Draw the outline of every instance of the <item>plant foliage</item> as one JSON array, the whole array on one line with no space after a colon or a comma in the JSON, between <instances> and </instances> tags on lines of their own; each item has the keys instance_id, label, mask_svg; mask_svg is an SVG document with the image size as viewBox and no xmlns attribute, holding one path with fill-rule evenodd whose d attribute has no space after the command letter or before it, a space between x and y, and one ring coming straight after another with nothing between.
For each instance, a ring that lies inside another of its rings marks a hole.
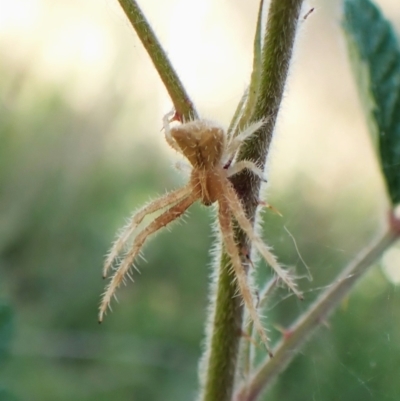
<instances>
[{"instance_id":1,"label":"plant foliage","mask_svg":"<svg viewBox=\"0 0 400 401\"><path fill-rule=\"evenodd\" d=\"M353 63L358 81L360 91L366 102L369 121L373 123L371 127L375 135L383 172L391 200L395 204L400 203L400 69L400 50L398 40L391 24L385 18L377 7L369 0L344 0L344 17L343 26L345 30Z\"/></svg>"}]
</instances>

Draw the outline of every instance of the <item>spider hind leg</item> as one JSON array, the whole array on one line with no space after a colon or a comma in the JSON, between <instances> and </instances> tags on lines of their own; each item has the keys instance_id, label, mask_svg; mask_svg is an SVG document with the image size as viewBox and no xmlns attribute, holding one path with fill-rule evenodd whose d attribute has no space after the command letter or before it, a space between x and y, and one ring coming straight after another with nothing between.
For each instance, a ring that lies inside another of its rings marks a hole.
<instances>
[{"instance_id":1,"label":"spider hind leg","mask_svg":"<svg viewBox=\"0 0 400 401\"><path fill-rule=\"evenodd\" d=\"M231 218L232 218L228 203L225 198L219 199L219 219L222 238L227 252L231 260L232 265L237 283L239 292L247 309L256 329L259 334L262 341L266 347L270 356L273 356L268 344L269 342L266 332L262 324L254 303L252 294L244 267L235 241Z\"/></svg>"},{"instance_id":2,"label":"spider hind leg","mask_svg":"<svg viewBox=\"0 0 400 401\"><path fill-rule=\"evenodd\" d=\"M281 266L269 248L255 231L252 225L246 216L240 201L231 183L227 178L224 186L226 193L226 198L228 202L230 210L240 226L252 242L266 262L268 263L278 276L293 292L300 300L304 299L302 293L298 290L297 285L290 273Z\"/></svg>"},{"instance_id":3,"label":"spider hind leg","mask_svg":"<svg viewBox=\"0 0 400 401\"><path fill-rule=\"evenodd\" d=\"M110 304L111 300L117 289L124 280L126 276L148 237L178 218L198 199L198 194L194 192L193 193L172 206L155 219L145 228L138 234L133 243L131 248L127 253L121 263L116 270L109 283L102 298L99 314L99 322L102 322L103 316Z\"/></svg>"},{"instance_id":4,"label":"spider hind leg","mask_svg":"<svg viewBox=\"0 0 400 401\"><path fill-rule=\"evenodd\" d=\"M103 278L106 278L108 272L115 260L123 249L131 236L140 223L141 223L146 216L170 205L178 201L190 193L190 186L185 186L172 192L167 193L163 196L151 202L140 209L133 215L128 223L118 235L106 257L103 269Z\"/></svg>"}]
</instances>

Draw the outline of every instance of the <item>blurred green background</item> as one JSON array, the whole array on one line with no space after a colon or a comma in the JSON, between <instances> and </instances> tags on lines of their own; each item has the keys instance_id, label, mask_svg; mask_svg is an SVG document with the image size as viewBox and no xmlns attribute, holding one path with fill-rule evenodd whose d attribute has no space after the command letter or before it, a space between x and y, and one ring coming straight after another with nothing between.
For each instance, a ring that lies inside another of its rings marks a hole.
<instances>
[{"instance_id":1,"label":"blurred green background","mask_svg":"<svg viewBox=\"0 0 400 401\"><path fill-rule=\"evenodd\" d=\"M36 42L40 47L29 47L29 30L20 35L2 29L0 55L0 400L81 401L104 400L194 400L197 388L197 365L201 354L207 303L207 289L211 268L209 250L213 240L211 210L195 205L183 224L175 224L170 232L164 231L145 247L146 262L140 262L141 275L118 292L118 300L102 325L97 325L97 307L105 284L101 277L102 260L120 226L136 207L164 192L182 185L186 178L172 167L177 157L167 150L160 128L162 115L170 108L160 83L129 27L109 2L101 3L102 23L109 18L114 25L103 30L114 40L113 54L100 78L95 64L87 66L79 57L69 70L50 79L41 60L49 52L44 38L53 37L46 28ZM270 164L269 202L283 212L284 218L263 211L264 236L284 264L295 266L298 276L305 277L307 272L285 227L292 233L304 260L311 268L314 281L299 280L307 300L300 304L282 288L275 292L267 305L266 322L274 339L280 338L278 327L285 327L296 318L351 258L371 239L384 219L386 202L383 188L357 102L343 49L340 57L341 67L331 66L318 78L314 78L329 42L340 48L338 27L331 21L337 7L327 0L302 37L287 93ZM393 255L385 268L374 266L330 320L316 334L271 389L269 400L399 400L400 384L396 378L400 361L400 293L397 284L400 259ZM226 120L239 96L220 93L213 97L193 91L200 108ZM92 24L95 2L88 2L82 12L78 2L61 2L55 6L44 0L40 4L52 19L55 34L68 28L56 25L55 13L65 16L64 7ZM245 34L251 39L256 1L245 16ZM246 7L238 1L221 4L238 18ZM258 280L264 283L270 271L261 263ZM197 87L177 60L189 87ZM330 83L338 67L348 74ZM221 16L223 11L210 9L205 15ZM237 86L240 93L247 76L243 73ZM20 9L36 2L19 1ZM207 78L207 67L197 72ZM20 43L28 49L21 57ZM337 54L326 56L328 65ZM213 106L223 103L223 111ZM7 1L0 5L6 11Z\"/></svg>"}]
</instances>

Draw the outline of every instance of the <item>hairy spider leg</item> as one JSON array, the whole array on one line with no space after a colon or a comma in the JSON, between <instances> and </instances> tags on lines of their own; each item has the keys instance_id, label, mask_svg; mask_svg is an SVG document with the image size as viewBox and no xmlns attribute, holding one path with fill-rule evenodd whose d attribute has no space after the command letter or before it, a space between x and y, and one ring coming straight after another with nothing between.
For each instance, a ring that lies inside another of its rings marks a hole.
<instances>
[{"instance_id":1,"label":"hairy spider leg","mask_svg":"<svg viewBox=\"0 0 400 401\"><path fill-rule=\"evenodd\" d=\"M111 279L109 284L106 289L101 302L99 314L99 322L102 322L104 314L111 301L111 299L116 290L119 286L128 272L136 257L139 253L144 243L149 236L178 218L197 200L199 199L199 192L192 192L191 194L174 205L155 219L145 228L138 234L133 243L131 250L127 253L125 257Z\"/></svg>"},{"instance_id":2,"label":"hairy spider leg","mask_svg":"<svg viewBox=\"0 0 400 401\"><path fill-rule=\"evenodd\" d=\"M239 225L244 231L266 261L273 269L282 280L293 292L299 299L303 300L303 295L297 288L296 284L290 275L278 262L275 256L271 252L268 247L260 237L255 232L250 222L246 216L239 198L236 193L229 180L226 178L226 183L223 187L226 192L225 196L229 204L230 209Z\"/></svg>"},{"instance_id":3,"label":"hairy spider leg","mask_svg":"<svg viewBox=\"0 0 400 401\"><path fill-rule=\"evenodd\" d=\"M174 116L176 111L172 111L168 113L163 117L163 128L165 133L165 137L168 144L175 150L182 154L182 151L174 139L171 134L170 122L170 118Z\"/></svg>"},{"instance_id":4,"label":"hairy spider leg","mask_svg":"<svg viewBox=\"0 0 400 401\"><path fill-rule=\"evenodd\" d=\"M243 142L255 133L265 124L265 119L251 124L242 132L238 136L232 137L228 145L224 156L227 160L226 165L230 166L238 150Z\"/></svg>"},{"instance_id":5,"label":"hairy spider leg","mask_svg":"<svg viewBox=\"0 0 400 401\"><path fill-rule=\"evenodd\" d=\"M259 335L261 339L267 348L268 352L272 356L271 352L268 345L269 341L265 330L262 325L258 314L254 305L252 294L248 282L245 270L242 263L234 236L232 224L232 217L229 205L223 194L219 200L219 219L222 238L227 252L231 260L238 286L239 292L241 296Z\"/></svg>"},{"instance_id":6,"label":"hairy spider leg","mask_svg":"<svg viewBox=\"0 0 400 401\"><path fill-rule=\"evenodd\" d=\"M127 225L123 229L121 233L119 234L112 247L107 255L103 269L103 279L107 276L108 271L112 265L115 259L122 250L132 234L137 227L147 215L153 213L178 201L188 195L191 191L190 185L187 185L172 192L167 193L161 197L151 202L143 207L133 215Z\"/></svg>"},{"instance_id":7,"label":"hairy spider leg","mask_svg":"<svg viewBox=\"0 0 400 401\"><path fill-rule=\"evenodd\" d=\"M244 169L248 169L249 170L261 179L262 181L267 182L267 180L264 176L263 172L254 162L246 160L244 160L235 163L227 169L227 176L230 177L238 173Z\"/></svg>"}]
</instances>

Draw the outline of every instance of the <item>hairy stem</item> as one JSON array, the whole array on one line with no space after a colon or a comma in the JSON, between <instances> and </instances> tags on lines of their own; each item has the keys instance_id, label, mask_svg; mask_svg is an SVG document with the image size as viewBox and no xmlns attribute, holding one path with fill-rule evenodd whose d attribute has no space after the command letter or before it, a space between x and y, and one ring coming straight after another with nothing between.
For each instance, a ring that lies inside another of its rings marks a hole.
<instances>
[{"instance_id":1,"label":"hairy stem","mask_svg":"<svg viewBox=\"0 0 400 401\"><path fill-rule=\"evenodd\" d=\"M296 351L310 336L316 328L320 326L340 302L350 291L372 264L381 256L383 252L399 238L400 232L396 232L392 229L389 229L375 239L368 248L364 249L342 272L330 287L320 295L317 299L310 307L291 327L287 329L290 335L281 340L274 350L274 357L267 360L261 365L249 382L244 385L237 393L234 401L255 401L261 394L264 389L268 386L296 355Z\"/></svg>"},{"instance_id":2,"label":"hairy stem","mask_svg":"<svg viewBox=\"0 0 400 401\"><path fill-rule=\"evenodd\" d=\"M258 134L252 137L242 147L239 156L239 160L253 160L261 165L264 165L271 141L277 117L283 94L294 44L297 27L303 0L286 0L284 1L272 0L269 8L266 33L263 45L262 60L262 68L257 100L250 122L259 121L265 119L267 120Z\"/></svg>"},{"instance_id":3,"label":"hairy stem","mask_svg":"<svg viewBox=\"0 0 400 401\"><path fill-rule=\"evenodd\" d=\"M269 14L265 31L261 64L261 75L257 101L252 121L256 121L268 117L268 123L264 125L260 132L242 146L239 156L239 160L252 160L264 165L267 153L280 104L289 67L300 10L303 0L271 0ZM224 252L221 258L217 277L215 299L212 304L210 322L211 328L207 336L204 363L204 370L203 386L201 396L201 401L228 401L232 399L237 366L240 340L242 335L243 306L237 296L237 288L231 273L230 259ZM258 204L260 182L258 178L251 179L245 174L237 174L232 181L245 209L247 217L254 223ZM236 241L240 249L249 249L250 245L247 238L242 231L236 228Z\"/></svg>"},{"instance_id":4,"label":"hairy stem","mask_svg":"<svg viewBox=\"0 0 400 401\"><path fill-rule=\"evenodd\" d=\"M198 118L198 115L195 108L184 87L156 36L150 25L141 10L139 6L135 0L118 0L132 25L149 55L163 82L170 96L176 111L182 121L187 121Z\"/></svg>"}]
</instances>

